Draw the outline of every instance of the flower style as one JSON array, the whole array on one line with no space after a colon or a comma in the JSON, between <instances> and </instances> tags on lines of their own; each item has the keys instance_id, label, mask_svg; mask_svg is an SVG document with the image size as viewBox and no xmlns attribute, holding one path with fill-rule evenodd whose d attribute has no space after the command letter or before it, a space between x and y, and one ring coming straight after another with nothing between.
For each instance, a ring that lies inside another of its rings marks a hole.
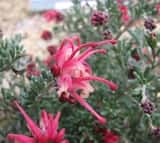
<instances>
[{"instance_id":1,"label":"flower style","mask_svg":"<svg viewBox=\"0 0 160 143\"><path fill-rule=\"evenodd\" d=\"M80 41L79 37L74 37L72 38L68 38L64 40L54 55L50 55L45 62L48 66L53 74L56 78L57 83L58 87L58 96L59 98L72 103L77 102L77 101L90 112L91 112L91 114L97 118L99 122L103 124L106 122L105 118L101 117L85 100L83 96L78 94L77 91L82 92L80 91L85 91L85 93L89 93L94 91L93 87L90 85L89 81L94 80L101 82L107 85L111 90L115 90L118 88L117 85L110 81L93 75L92 72L91 68L87 62L85 60L92 55L96 53L106 54L106 50L104 49L96 49L97 46L99 46L107 44L116 44L116 40L112 39L110 40L106 40L99 42L92 42L84 44L81 44ZM83 52L80 51L84 48Z\"/></svg>"},{"instance_id":2,"label":"flower style","mask_svg":"<svg viewBox=\"0 0 160 143\"><path fill-rule=\"evenodd\" d=\"M15 143L53 143L69 143L69 141L64 139L65 129L61 129L60 131L57 131L60 117L60 112L58 112L54 117L53 115L46 112L47 111L42 111L41 113L40 128L36 125L34 121L30 118L20 105L15 101L16 106L19 110L25 119L27 123L28 128L32 134L33 137L29 137L21 134L8 134L7 138L12 142Z\"/></svg>"},{"instance_id":3,"label":"flower style","mask_svg":"<svg viewBox=\"0 0 160 143\"><path fill-rule=\"evenodd\" d=\"M46 11L43 15L43 16L46 20L48 22L54 21L58 23L62 21L63 21L64 17L62 13L56 10L50 10Z\"/></svg>"}]
</instances>

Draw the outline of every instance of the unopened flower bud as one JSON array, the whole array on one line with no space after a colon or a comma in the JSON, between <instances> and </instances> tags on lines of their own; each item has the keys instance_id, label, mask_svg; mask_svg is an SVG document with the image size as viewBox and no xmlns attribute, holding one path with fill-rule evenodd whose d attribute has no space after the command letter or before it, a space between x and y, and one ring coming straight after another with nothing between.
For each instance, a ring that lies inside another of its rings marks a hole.
<instances>
[{"instance_id":1,"label":"unopened flower bud","mask_svg":"<svg viewBox=\"0 0 160 143\"><path fill-rule=\"evenodd\" d=\"M51 40L52 36L52 33L50 31L46 30L44 30L41 35L41 38L44 40Z\"/></svg>"},{"instance_id":2,"label":"unopened flower bud","mask_svg":"<svg viewBox=\"0 0 160 143\"><path fill-rule=\"evenodd\" d=\"M101 11L95 11L92 13L91 20L92 25L96 26L105 25L103 24L107 23L108 19L108 16L105 12Z\"/></svg>"},{"instance_id":3,"label":"unopened flower bud","mask_svg":"<svg viewBox=\"0 0 160 143\"><path fill-rule=\"evenodd\" d=\"M51 56L52 55L56 52L57 47L54 45L49 45L47 48L47 49Z\"/></svg>"},{"instance_id":4,"label":"unopened flower bud","mask_svg":"<svg viewBox=\"0 0 160 143\"><path fill-rule=\"evenodd\" d=\"M150 99L144 99L146 100L142 100L141 105L141 106L143 109L144 113L148 114L152 114L155 110L155 107L154 103L149 100Z\"/></svg>"},{"instance_id":5,"label":"unopened flower bud","mask_svg":"<svg viewBox=\"0 0 160 143\"><path fill-rule=\"evenodd\" d=\"M113 39L113 37L111 31L104 31L103 34L103 36L105 40L109 40Z\"/></svg>"},{"instance_id":6,"label":"unopened flower bud","mask_svg":"<svg viewBox=\"0 0 160 143\"><path fill-rule=\"evenodd\" d=\"M153 19L149 18L150 19L146 19L144 23L145 28L151 31L155 29L156 27L155 23L154 23Z\"/></svg>"},{"instance_id":7,"label":"unopened flower bud","mask_svg":"<svg viewBox=\"0 0 160 143\"><path fill-rule=\"evenodd\" d=\"M157 138L160 138L160 127L154 127L151 132L152 132L152 135Z\"/></svg>"}]
</instances>

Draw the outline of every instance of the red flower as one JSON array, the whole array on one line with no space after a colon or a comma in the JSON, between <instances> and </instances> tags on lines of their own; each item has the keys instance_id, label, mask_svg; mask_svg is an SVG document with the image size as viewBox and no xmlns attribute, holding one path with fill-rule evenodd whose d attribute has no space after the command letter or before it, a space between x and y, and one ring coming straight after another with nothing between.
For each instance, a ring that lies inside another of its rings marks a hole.
<instances>
[{"instance_id":1,"label":"red flower","mask_svg":"<svg viewBox=\"0 0 160 143\"><path fill-rule=\"evenodd\" d=\"M31 63L27 65L26 74L26 75L28 78L32 76L40 76L41 72L37 69L36 68L36 64L35 63Z\"/></svg>"},{"instance_id":2,"label":"red flower","mask_svg":"<svg viewBox=\"0 0 160 143\"><path fill-rule=\"evenodd\" d=\"M129 16L129 12L128 7L122 4L122 1L118 0L117 0L118 6L118 8L121 13L121 18L122 22L126 24L130 21L131 17Z\"/></svg>"},{"instance_id":3,"label":"red flower","mask_svg":"<svg viewBox=\"0 0 160 143\"><path fill-rule=\"evenodd\" d=\"M58 87L58 95L60 99L65 99L65 100L70 102L77 101L96 117L99 121L101 123L105 123L105 118L101 117L98 113L94 111L92 107L83 99L82 95L78 95L77 91L84 91L88 93L93 92L94 90L92 86L90 85L89 81L94 80L101 82L107 85L111 90L115 90L118 88L117 85L112 82L102 78L98 77L92 75L92 71L91 68L86 61L87 58L96 53L106 54L105 53L107 52L103 49L94 49L98 46L104 45L107 44L115 44L117 40L107 40L99 42L92 42L84 44L81 44L80 41L79 37L72 37L74 38L69 38L64 40L61 45L57 50L55 54L54 55L50 55L46 61L46 63L49 67L51 71L56 78ZM82 52L81 53L81 49L86 49ZM53 63L54 60L54 65Z\"/></svg>"},{"instance_id":4,"label":"red flower","mask_svg":"<svg viewBox=\"0 0 160 143\"><path fill-rule=\"evenodd\" d=\"M50 11L46 11L43 15L47 22L54 21L58 23L59 22L63 21L64 17L64 15L60 12L56 10L48 10Z\"/></svg>"},{"instance_id":5,"label":"red flower","mask_svg":"<svg viewBox=\"0 0 160 143\"><path fill-rule=\"evenodd\" d=\"M52 36L52 33L50 31L46 30L44 30L41 35L41 38L44 40L51 40Z\"/></svg>"},{"instance_id":6,"label":"red flower","mask_svg":"<svg viewBox=\"0 0 160 143\"><path fill-rule=\"evenodd\" d=\"M69 141L64 139L65 129L61 129L60 131L57 131L58 129L59 120L60 116L60 112L58 112L54 117L53 115L46 112L47 111L42 111L41 114L40 127L38 127L34 121L30 118L20 105L16 102L15 103L16 105L19 110L23 116L27 123L27 126L31 133L32 133L32 137L30 137L20 134L8 134L7 138L12 142L15 143L48 143L52 142L57 143L69 143Z\"/></svg>"}]
</instances>

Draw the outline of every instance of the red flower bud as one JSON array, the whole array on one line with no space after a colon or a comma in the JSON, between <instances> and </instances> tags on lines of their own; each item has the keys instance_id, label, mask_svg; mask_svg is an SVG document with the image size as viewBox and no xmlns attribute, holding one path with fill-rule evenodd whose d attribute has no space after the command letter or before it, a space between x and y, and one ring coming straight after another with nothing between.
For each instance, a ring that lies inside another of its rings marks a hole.
<instances>
[{"instance_id":1,"label":"red flower bud","mask_svg":"<svg viewBox=\"0 0 160 143\"><path fill-rule=\"evenodd\" d=\"M91 20L92 25L97 26L102 25L106 23L107 23L108 20L108 16L105 12L101 11L95 11L92 13Z\"/></svg>"},{"instance_id":2,"label":"red flower bud","mask_svg":"<svg viewBox=\"0 0 160 143\"><path fill-rule=\"evenodd\" d=\"M51 40L52 36L52 33L50 31L46 30L44 30L41 35L41 38L44 40Z\"/></svg>"}]
</instances>

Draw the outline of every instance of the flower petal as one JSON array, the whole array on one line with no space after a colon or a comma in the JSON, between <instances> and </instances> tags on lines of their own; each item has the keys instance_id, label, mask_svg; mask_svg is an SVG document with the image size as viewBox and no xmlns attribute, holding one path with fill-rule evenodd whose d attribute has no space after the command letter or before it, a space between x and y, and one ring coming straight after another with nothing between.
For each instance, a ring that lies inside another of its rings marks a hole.
<instances>
[{"instance_id":1,"label":"flower petal","mask_svg":"<svg viewBox=\"0 0 160 143\"><path fill-rule=\"evenodd\" d=\"M43 132L45 132L49 125L49 121L47 113L44 109L41 113L40 126Z\"/></svg>"},{"instance_id":2,"label":"flower petal","mask_svg":"<svg viewBox=\"0 0 160 143\"><path fill-rule=\"evenodd\" d=\"M92 55L96 53L106 54L106 50L104 49L100 49L92 50L93 49L89 50L86 51L78 57L78 61L83 61Z\"/></svg>"},{"instance_id":3,"label":"flower petal","mask_svg":"<svg viewBox=\"0 0 160 143\"><path fill-rule=\"evenodd\" d=\"M19 110L25 119L27 123L27 125L29 129L32 133L33 136L39 138L41 138L42 134L40 128L38 128L34 121L33 121L23 109L18 103L16 100L15 102L14 102L16 106Z\"/></svg>"},{"instance_id":4,"label":"flower petal","mask_svg":"<svg viewBox=\"0 0 160 143\"><path fill-rule=\"evenodd\" d=\"M80 77L76 79L79 80L95 80L103 83L107 85L107 87L108 85L110 89L113 90L117 90L118 88L118 86L114 83L111 81L104 79L100 77L92 76L88 77Z\"/></svg>"},{"instance_id":5,"label":"flower petal","mask_svg":"<svg viewBox=\"0 0 160 143\"><path fill-rule=\"evenodd\" d=\"M117 40L113 39L109 39L111 40L106 40L98 42L90 42L85 44L81 44L81 48L84 47L91 47L95 48L95 47L104 45L109 44L115 45L117 42Z\"/></svg>"},{"instance_id":6,"label":"flower petal","mask_svg":"<svg viewBox=\"0 0 160 143\"><path fill-rule=\"evenodd\" d=\"M7 137L11 142L16 143L16 142L21 143L36 143L34 139L30 137L24 135L18 134L8 134Z\"/></svg>"},{"instance_id":7,"label":"flower petal","mask_svg":"<svg viewBox=\"0 0 160 143\"><path fill-rule=\"evenodd\" d=\"M65 132L65 129L61 129L57 135L55 139L55 142L59 143L59 142L63 140Z\"/></svg>"},{"instance_id":8,"label":"flower petal","mask_svg":"<svg viewBox=\"0 0 160 143\"><path fill-rule=\"evenodd\" d=\"M61 114L62 113L58 112L53 120L52 120L50 125L51 127L50 134L51 132L51 138L54 139L57 133L58 125L59 127L59 121Z\"/></svg>"}]
</instances>

